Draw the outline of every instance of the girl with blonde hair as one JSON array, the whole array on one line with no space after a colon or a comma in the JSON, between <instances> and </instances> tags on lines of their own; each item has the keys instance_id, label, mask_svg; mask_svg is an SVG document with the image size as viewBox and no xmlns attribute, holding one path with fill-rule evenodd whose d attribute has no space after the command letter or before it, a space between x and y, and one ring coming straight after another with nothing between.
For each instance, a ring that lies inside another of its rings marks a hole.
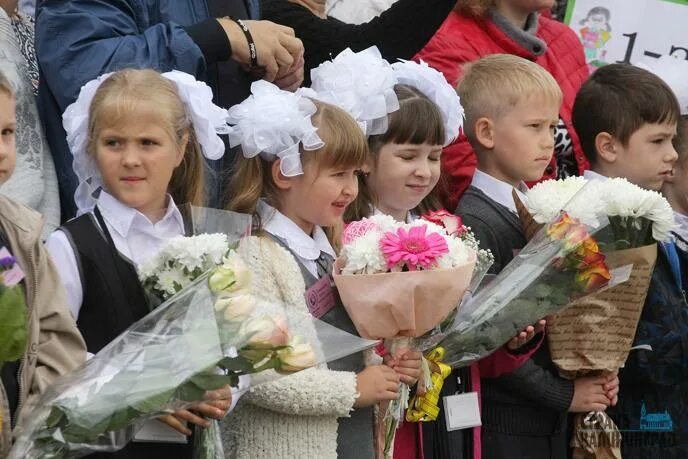
<instances>
[{"instance_id":1,"label":"girl with blonde hair","mask_svg":"<svg viewBox=\"0 0 688 459\"><path fill-rule=\"evenodd\" d=\"M67 292L68 305L86 342L88 352L95 354L130 326L149 312L146 296L138 278L136 267L154 255L166 240L186 233L178 203L202 204L204 195L203 182L204 158L217 159L224 154L224 144L215 131L222 131L226 112L213 104L211 90L190 75L176 71L163 74L150 70L127 69L99 77L84 86L76 102L67 108L63 117L68 142L74 157L74 169L80 183L74 196L80 215L65 224L48 238L46 246L60 268L61 280ZM186 437L192 433L184 422L205 426L209 423L199 415L221 419L230 407L230 391L222 391L216 400L201 404L193 411L183 410L161 418L168 426L152 421L145 424L126 448L114 454L96 454L91 457L143 458L158 457L191 458L191 443ZM174 442L166 443L160 438L172 435ZM171 428L180 432L165 432Z\"/></svg>"}]
</instances>

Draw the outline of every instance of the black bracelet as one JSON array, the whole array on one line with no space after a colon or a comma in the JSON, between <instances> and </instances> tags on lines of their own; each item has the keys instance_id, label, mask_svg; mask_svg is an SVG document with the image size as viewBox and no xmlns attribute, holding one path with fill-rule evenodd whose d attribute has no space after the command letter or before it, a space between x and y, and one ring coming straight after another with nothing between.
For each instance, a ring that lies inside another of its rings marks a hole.
<instances>
[{"instance_id":1,"label":"black bracelet","mask_svg":"<svg viewBox=\"0 0 688 459\"><path fill-rule=\"evenodd\" d=\"M230 17L233 21L237 23L243 32L246 38L248 43L250 62L250 68L254 68L258 67L257 51L256 46L250 31L248 27L243 20Z\"/></svg>"}]
</instances>

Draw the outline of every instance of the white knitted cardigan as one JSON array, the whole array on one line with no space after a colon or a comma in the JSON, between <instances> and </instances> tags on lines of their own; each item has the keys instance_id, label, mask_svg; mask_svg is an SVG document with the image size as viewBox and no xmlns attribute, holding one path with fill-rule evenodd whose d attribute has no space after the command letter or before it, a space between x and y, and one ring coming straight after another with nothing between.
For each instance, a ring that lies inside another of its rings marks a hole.
<instances>
[{"instance_id":1,"label":"white knitted cardigan","mask_svg":"<svg viewBox=\"0 0 688 459\"><path fill-rule=\"evenodd\" d=\"M236 407L222 422L222 435L226 458L250 459L336 458L338 417L348 417L357 396L355 373L328 370L325 365L288 376L253 388L240 399ZM308 339L315 333L311 323L295 323L289 320L290 311L308 312L304 297L305 287L301 272L293 256L270 239L252 236L243 246L253 273L252 290L257 296L284 304L291 331Z\"/></svg>"}]
</instances>

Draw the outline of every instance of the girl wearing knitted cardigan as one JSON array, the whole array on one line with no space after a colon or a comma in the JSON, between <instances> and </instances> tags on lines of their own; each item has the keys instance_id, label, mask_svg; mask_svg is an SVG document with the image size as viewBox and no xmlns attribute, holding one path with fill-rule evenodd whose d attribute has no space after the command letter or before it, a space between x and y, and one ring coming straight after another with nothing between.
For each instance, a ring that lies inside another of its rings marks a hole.
<instances>
[{"instance_id":1,"label":"girl wearing knitted cardigan","mask_svg":"<svg viewBox=\"0 0 688 459\"><path fill-rule=\"evenodd\" d=\"M252 98L230 110L230 124L236 124L229 138L232 145L241 144L245 157L240 158L228 189L236 191L228 201L227 209L254 215L259 236L251 237L247 243L255 294L284 305L288 321L291 311L308 312L304 294L308 288L317 284L322 288L335 254L322 227L337 226L347 205L355 199L358 189L357 174L367 155L366 140L354 120L338 108L280 91L266 83L254 83ZM373 453L373 404L397 398L400 376L384 364L365 367L361 353L341 360L255 387L241 399L234 412L223 423L223 436L227 457L250 458L371 458ZM353 325L340 303L318 318L355 334ZM314 335L302 322L289 325L297 334ZM415 368L406 372L417 379L420 372L420 360ZM263 141L260 146L251 143L253 138ZM266 148L267 137L274 145Z\"/></svg>"}]
</instances>

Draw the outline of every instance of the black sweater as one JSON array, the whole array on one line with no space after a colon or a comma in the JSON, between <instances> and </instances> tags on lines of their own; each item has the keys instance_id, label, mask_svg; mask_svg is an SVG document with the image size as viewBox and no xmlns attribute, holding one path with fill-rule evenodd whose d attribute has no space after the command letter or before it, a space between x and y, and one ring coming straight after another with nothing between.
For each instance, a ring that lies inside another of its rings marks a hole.
<instances>
[{"instance_id":1,"label":"black sweater","mask_svg":"<svg viewBox=\"0 0 688 459\"><path fill-rule=\"evenodd\" d=\"M421 50L434 34L454 7L456 0L399 0L379 16L367 23L358 25L345 23L333 18L321 19L303 6L284 0L262 0L262 18L293 28L297 37L303 41L305 52L305 86L310 84L310 70L323 62L332 58L348 47L357 52L374 45L378 46L383 57L388 60L409 59Z\"/></svg>"},{"instance_id":2,"label":"black sweater","mask_svg":"<svg viewBox=\"0 0 688 459\"><path fill-rule=\"evenodd\" d=\"M549 355L546 339L542 345L525 364L513 372L494 379L481 379L483 403L483 430L506 433L527 436L548 436L554 434L563 434L567 414L573 395L573 382L559 377ZM491 199L481 191L471 185L459 203L456 213L462 217L464 224L470 227L483 248L490 248L495 256L495 263L491 271L496 274L504 268L514 256L514 250L519 250L525 246L526 242L517 216L505 207Z\"/></svg>"}]
</instances>

